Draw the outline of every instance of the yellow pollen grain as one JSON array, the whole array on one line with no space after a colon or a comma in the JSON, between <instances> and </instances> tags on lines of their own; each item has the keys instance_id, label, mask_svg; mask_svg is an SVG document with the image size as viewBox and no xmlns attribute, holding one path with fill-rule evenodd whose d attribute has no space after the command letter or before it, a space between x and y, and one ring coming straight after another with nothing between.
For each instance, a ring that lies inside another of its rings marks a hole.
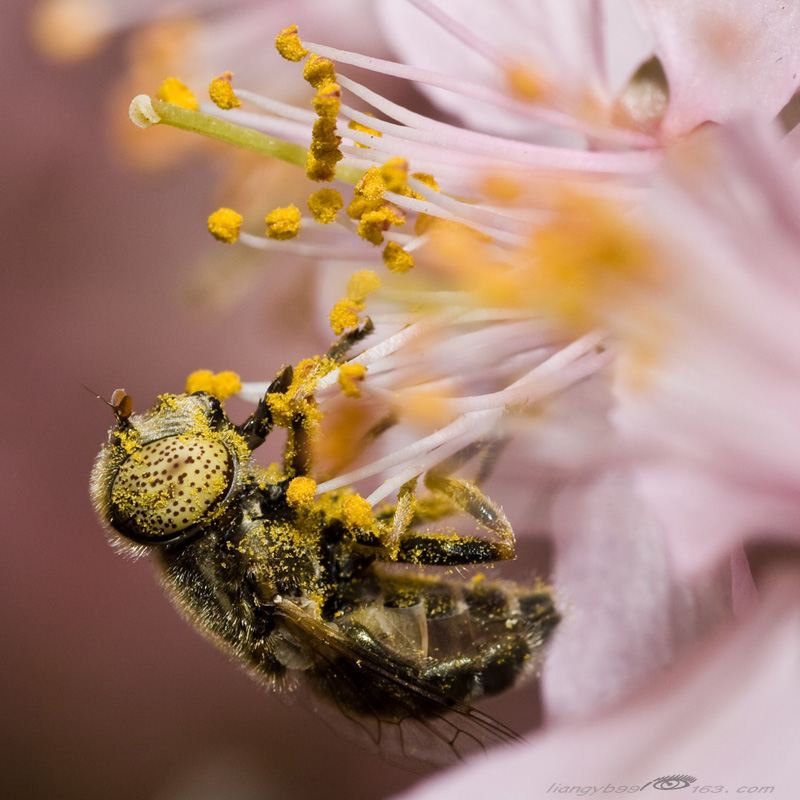
<instances>
[{"instance_id":1,"label":"yellow pollen grain","mask_svg":"<svg viewBox=\"0 0 800 800\"><path fill-rule=\"evenodd\" d=\"M361 270L352 274L348 281L346 291L347 297L357 304L362 305L365 301L368 294L377 290L381 286L381 281L378 275L372 270Z\"/></svg>"},{"instance_id":2,"label":"yellow pollen grain","mask_svg":"<svg viewBox=\"0 0 800 800\"><path fill-rule=\"evenodd\" d=\"M405 250L397 242L388 242L385 247L382 255L384 263L388 269L395 273L400 274L404 273L414 267L414 259L412 255Z\"/></svg>"},{"instance_id":3,"label":"yellow pollen grain","mask_svg":"<svg viewBox=\"0 0 800 800\"><path fill-rule=\"evenodd\" d=\"M210 98L215 105L224 110L240 107L241 102L232 89L231 82L233 76L231 72L226 72L214 79L209 86L209 94Z\"/></svg>"},{"instance_id":4,"label":"yellow pollen grain","mask_svg":"<svg viewBox=\"0 0 800 800\"><path fill-rule=\"evenodd\" d=\"M291 480L287 487L286 494L286 499L289 505L293 507L308 507L313 503L317 488L316 482L308 476L300 476Z\"/></svg>"},{"instance_id":5,"label":"yellow pollen grain","mask_svg":"<svg viewBox=\"0 0 800 800\"><path fill-rule=\"evenodd\" d=\"M370 529L375 524L375 519L371 507L366 499L357 494L353 494L346 498L342 504L342 518L346 525L351 528L363 529Z\"/></svg>"},{"instance_id":6,"label":"yellow pollen grain","mask_svg":"<svg viewBox=\"0 0 800 800\"><path fill-rule=\"evenodd\" d=\"M349 129L372 135L379 138L382 137L382 133L367 126L357 122L355 120L351 120L348 124ZM356 147L360 147L365 149L369 149L369 146L358 142L355 142ZM368 116L372 116L370 113Z\"/></svg>"},{"instance_id":7,"label":"yellow pollen grain","mask_svg":"<svg viewBox=\"0 0 800 800\"><path fill-rule=\"evenodd\" d=\"M299 231L301 220L301 215L299 210L294 204L287 207L275 209L268 214L265 219L267 228L266 233L269 238L276 240L287 240L296 237Z\"/></svg>"},{"instance_id":8,"label":"yellow pollen grain","mask_svg":"<svg viewBox=\"0 0 800 800\"><path fill-rule=\"evenodd\" d=\"M308 199L308 208L314 219L318 222L324 224L329 224L335 221L337 213L344 205L344 201L340 192L331 188L324 188L310 195Z\"/></svg>"},{"instance_id":9,"label":"yellow pollen grain","mask_svg":"<svg viewBox=\"0 0 800 800\"><path fill-rule=\"evenodd\" d=\"M335 117L339 112L341 104L341 90L340 85L333 81L329 81L324 83L320 86L316 95L312 100L312 104L317 115L321 117Z\"/></svg>"},{"instance_id":10,"label":"yellow pollen grain","mask_svg":"<svg viewBox=\"0 0 800 800\"><path fill-rule=\"evenodd\" d=\"M191 90L181 81L175 77L169 77L162 82L157 93L159 99L186 109L196 111L199 107L198 102Z\"/></svg>"},{"instance_id":11,"label":"yellow pollen grain","mask_svg":"<svg viewBox=\"0 0 800 800\"><path fill-rule=\"evenodd\" d=\"M308 59L303 69L303 77L313 87L318 89L327 83L336 83L335 64L329 59L316 54L312 54Z\"/></svg>"},{"instance_id":12,"label":"yellow pollen grain","mask_svg":"<svg viewBox=\"0 0 800 800\"><path fill-rule=\"evenodd\" d=\"M211 214L208 218L207 222L209 232L218 240L225 243L230 243L234 242L238 239L243 218L240 214L232 209L223 207Z\"/></svg>"},{"instance_id":13,"label":"yellow pollen grain","mask_svg":"<svg viewBox=\"0 0 800 800\"><path fill-rule=\"evenodd\" d=\"M361 394L356 382L364 379L366 375L367 369L364 365L356 363L348 363L341 366L339 372L338 380L341 391L346 396L352 398L359 398Z\"/></svg>"},{"instance_id":14,"label":"yellow pollen grain","mask_svg":"<svg viewBox=\"0 0 800 800\"><path fill-rule=\"evenodd\" d=\"M364 310L364 304L355 303L352 299L346 297L340 299L334 306L329 315L329 318L333 332L337 335L341 335L345 330L353 328L357 326L359 321L358 312Z\"/></svg>"},{"instance_id":15,"label":"yellow pollen grain","mask_svg":"<svg viewBox=\"0 0 800 800\"><path fill-rule=\"evenodd\" d=\"M296 24L280 31L276 38L275 43L277 51L284 59L295 62L299 62L308 55L309 51L303 46L298 34L298 28Z\"/></svg>"},{"instance_id":16,"label":"yellow pollen grain","mask_svg":"<svg viewBox=\"0 0 800 800\"><path fill-rule=\"evenodd\" d=\"M546 84L541 75L529 66L515 62L506 71L506 81L510 91L518 99L528 102L537 102L543 99L546 92Z\"/></svg>"}]
</instances>

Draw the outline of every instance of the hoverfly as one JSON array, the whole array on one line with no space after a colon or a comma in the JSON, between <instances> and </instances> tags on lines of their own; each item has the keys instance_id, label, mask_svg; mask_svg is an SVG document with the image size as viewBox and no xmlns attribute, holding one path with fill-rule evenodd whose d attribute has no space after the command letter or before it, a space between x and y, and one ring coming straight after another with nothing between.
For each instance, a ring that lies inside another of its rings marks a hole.
<instances>
[{"instance_id":1,"label":"hoverfly","mask_svg":"<svg viewBox=\"0 0 800 800\"><path fill-rule=\"evenodd\" d=\"M479 698L505 691L536 670L537 656L560 618L550 590L542 584L528 587L510 582L452 576L452 568L513 558L514 534L502 511L473 484L438 469L424 475L427 497L417 497L414 480L401 488L396 505L373 514L362 498L345 489L315 496L307 443L318 418L313 392L316 381L343 362L347 348L371 330L367 323L333 346L327 356L282 369L252 414L240 425L232 424L218 399L205 392L161 396L156 406L145 414L133 416L129 397L119 389L111 400L117 421L94 466L90 489L98 513L116 545L135 553L152 552L172 599L196 626L271 688L291 691L303 679L321 711L340 712L360 741L400 761L450 763L491 745L518 739L510 729L471 706ZM283 470L262 470L251 456L276 426L287 429L287 443ZM443 508L467 513L487 532L479 537L427 530L420 526L443 515Z\"/></svg>"}]
</instances>

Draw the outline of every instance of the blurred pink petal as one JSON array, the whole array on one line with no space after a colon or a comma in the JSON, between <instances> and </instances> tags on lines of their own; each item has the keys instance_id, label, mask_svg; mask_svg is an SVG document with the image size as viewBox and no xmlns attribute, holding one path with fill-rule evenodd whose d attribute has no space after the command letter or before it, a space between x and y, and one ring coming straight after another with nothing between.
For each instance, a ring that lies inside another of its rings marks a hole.
<instances>
[{"instance_id":1,"label":"blurred pink petal","mask_svg":"<svg viewBox=\"0 0 800 800\"><path fill-rule=\"evenodd\" d=\"M797 268L800 245L800 195L788 178L786 154L770 134L753 125L740 125L709 132L674 153L666 165L665 178L649 196L642 214L659 230L683 233L664 242L665 254L678 281L670 296L652 295L650 313L668 326L667 342L651 375L652 384L642 391L618 384L614 423L633 452L638 454L639 488L663 526L672 559L684 575L715 566L749 538L766 535L796 536L800 517L800 424L796 413L800 400L800 283Z\"/></svg>"},{"instance_id":2,"label":"blurred pink petal","mask_svg":"<svg viewBox=\"0 0 800 800\"><path fill-rule=\"evenodd\" d=\"M659 670L673 662L684 646L729 616L731 583L726 573L696 589L677 580L667 554L660 526L639 496L631 475L620 469L575 483L561 494L554 516L556 562L554 578L565 616L553 639L543 673L543 692L546 711L551 721L579 717L613 702Z\"/></svg>"}]
</instances>

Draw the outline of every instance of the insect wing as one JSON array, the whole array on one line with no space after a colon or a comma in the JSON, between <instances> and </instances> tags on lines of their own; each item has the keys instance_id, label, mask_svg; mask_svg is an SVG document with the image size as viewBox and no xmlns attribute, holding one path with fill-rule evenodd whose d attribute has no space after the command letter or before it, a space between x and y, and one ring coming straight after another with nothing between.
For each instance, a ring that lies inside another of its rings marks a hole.
<instances>
[{"instance_id":1,"label":"insect wing","mask_svg":"<svg viewBox=\"0 0 800 800\"><path fill-rule=\"evenodd\" d=\"M492 717L464 703L455 702L417 674L407 665L383 656L332 626L308 614L298 605L284 599L277 610L285 619L307 657L316 667L305 672L314 693L313 710L335 728L345 728L348 737L366 749L379 754L388 760L423 773L435 767L451 765L498 745L522 742L521 737Z\"/></svg>"}]
</instances>

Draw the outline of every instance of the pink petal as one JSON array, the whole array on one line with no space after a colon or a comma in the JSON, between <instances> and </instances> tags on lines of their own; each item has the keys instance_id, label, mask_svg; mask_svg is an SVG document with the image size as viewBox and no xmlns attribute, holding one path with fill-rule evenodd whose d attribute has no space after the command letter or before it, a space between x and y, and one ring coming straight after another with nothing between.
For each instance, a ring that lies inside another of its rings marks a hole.
<instances>
[{"instance_id":1,"label":"pink petal","mask_svg":"<svg viewBox=\"0 0 800 800\"><path fill-rule=\"evenodd\" d=\"M670 102L663 128L668 138L687 133L705 121L725 122L744 112L756 112L765 119L772 119L792 96L800 83L797 72L800 68L800 6L796 3L771 0L640 0L632 5L641 9L642 23L649 29L656 42L655 51L663 63L670 84Z\"/></svg>"},{"instance_id":2,"label":"pink petal","mask_svg":"<svg viewBox=\"0 0 800 800\"><path fill-rule=\"evenodd\" d=\"M561 495L555 515L556 566L553 578L565 614L549 650L543 673L543 696L549 718L560 720L577 717L615 701L671 662L686 644L728 615L730 604L730 582L724 574L709 583L702 593L676 582L666 551L659 524L639 498L632 476L619 469L573 486Z\"/></svg>"}]
</instances>

